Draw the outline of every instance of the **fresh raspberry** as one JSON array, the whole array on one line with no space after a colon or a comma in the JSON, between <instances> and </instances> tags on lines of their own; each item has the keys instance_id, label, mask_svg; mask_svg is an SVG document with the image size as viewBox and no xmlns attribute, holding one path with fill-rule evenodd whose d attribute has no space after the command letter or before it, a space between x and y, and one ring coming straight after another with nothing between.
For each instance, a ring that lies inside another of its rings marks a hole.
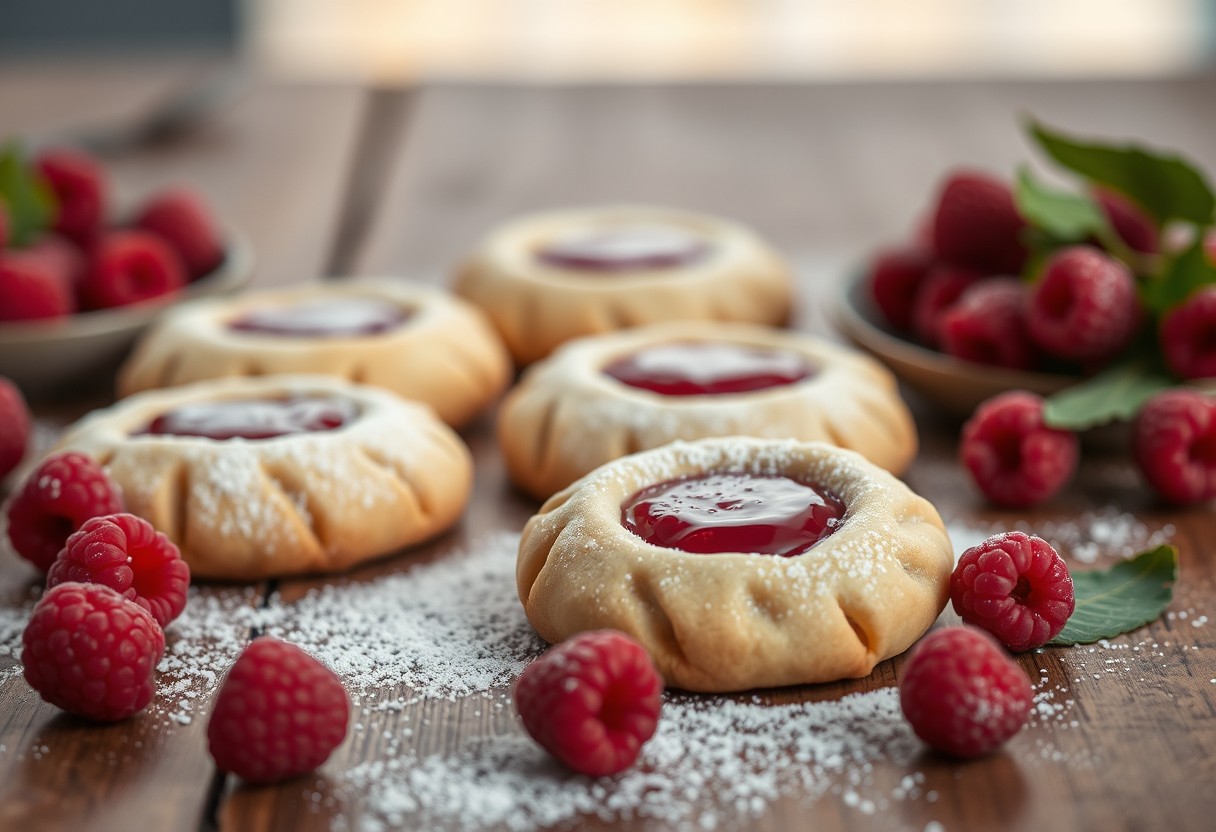
<instances>
[{"instance_id":1,"label":"fresh raspberry","mask_svg":"<svg viewBox=\"0 0 1216 832\"><path fill-rule=\"evenodd\" d=\"M102 584L65 583L48 590L37 605L23 634L22 662L26 681L44 700L68 712L99 721L118 721L145 709L154 695L156 686L154 671L164 651L164 634L150 613Z\"/></svg>"},{"instance_id":2,"label":"fresh raspberry","mask_svg":"<svg viewBox=\"0 0 1216 832\"><path fill-rule=\"evenodd\" d=\"M871 296L882 315L894 328L904 331L911 330L913 323L913 305L922 283L932 265L932 256L927 250L917 246L907 246L879 252L872 262L869 275L869 287Z\"/></svg>"},{"instance_id":3,"label":"fresh raspberry","mask_svg":"<svg viewBox=\"0 0 1216 832\"><path fill-rule=\"evenodd\" d=\"M1033 368L1037 359L1037 352L1027 332L1025 291L1019 280L1008 278L985 279L967 288L954 304L942 314L938 326L943 351L958 358L977 363L1023 370Z\"/></svg>"},{"instance_id":4,"label":"fresh raspberry","mask_svg":"<svg viewBox=\"0 0 1216 832\"><path fill-rule=\"evenodd\" d=\"M1159 335L1161 349L1167 364L1172 372L1185 379L1206 378L1216 376L1216 286L1206 286L1191 294L1184 303L1169 312L1162 320Z\"/></svg>"},{"instance_id":5,"label":"fresh raspberry","mask_svg":"<svg viewBox=\"0 0 1216 832\"><path fill-rule=\"evenodd\" d=\"M1103 188L1096 188L1094 192L1094 197L1116 233L1125 244L1134 251L1149 254L1157 254L1160 248L1159 229L1152 219L1131 199L1117 192Z\"/></svg>"},{"instance_id":6,"label":"fresh raspberry","mask_svg":"<svg viewBox=\"0 0 1216 832\"><path fill-rule=\"evenodd\" d=\"M70 314L76 309L71 287L65 279L45 266L15 255L12 251L0 252L0 321L12 321L61 318Z\"/></svg>"},{"instance_id":7,"label":"fresh raspberry","mask_svg":"<svg viewBox=\"0 0 1216 832\"><path fill-rule=\"evenodd\" d=\"M74 295L85 269L85 257L79 248L66 237L56 234L47 234L28 247L7 252L6 256L14 261L34 265L54 275L66 285Z\"/></svg>"},{"instance_id":8,"label":"fresh raspberry","mask_svg":"<svg viewBox=\"0 0 1216 832\"><path fill-rule=\"evenodd\" d=\"M1163 498L1173 503L1184 504L1206 501L1216 497L1216 400L1197 391L1186 389L1172 389L1157 394L1142 406L1134 427L1134 454L1139 467L1150 484Z\"/></svg>"},{"instance_id":9,"label":"fresh raspberry","mask_svg":"<svg viewBox=\"0 0 1216 832\"><path fill-rule=\"evenodd\" d=\"M944 264L933 267L922 284L913 302L913 329L919 340L927 345L935 348L940 345L940 328L942 317L958 300L964 291L981 279L982 274L972 269Z\"/></svg>"},{"instance_id":10,"label":"fresh raspberry","mask_svg":"<svg viewBox=\"0 0 1216 832\"><path fill-rule=\"evenodd\" d=\"M100 232L104 221L106 184L102 167L95 159L79 151L64 149L55 149L40 154L34 164L55 195L56 209L53 227L83 247L89 247Z\"/></svg>"},{"instance_id":11,"label":"fresh raspberry","mask_svg":"<svg viewBox=\"0 0 1216 832\"><path fill-rule=\"evenodd\" d=\"M1111 357L1126 347L1134 336L1141 320L1141 313L1133 274L1122 262L1090 246L1074 246L1056 253L1047 263L1039 280L1031 290L1028 317L1028 326L1031 339L1048 354L1058 358L1081 361L1099 360Z\"/></svg>"},{"instance_id":12,"label":"fresh raspberry","mask_svg":"<svg viewBox=\"0 0 1216 832\"><path fill-rule=\"evenodd\" d=\"M657 726L663 682L642 645L620 632L603 630L582 633L555 646L527 667L516 682L514 693L516 708L528 733L543 747L573 770L592 776L612 775L628 768L636 761L642 745L654 734Z\"/></svg>"},{"instance_id":13,"label":"fresh raspberry","mask_svg":"<svg viewBox=\"0 0 1216 832\"><path fill-rule=\"evenodd\" d=\"M190 579L189 566L182 560L177 546L145 520L134 515L125 513L89 519L70 536L48 571L47 588L66 582L95 583L104 584L150 612L161 627L165 627L185 610Z\"/></svg>"},{"instance_id":14,"label":"fresh raspberry","mask_svg":"<svg viewBox=\"0 0 1216 832\"><path fill-rule=\"evenodd\" d=\"M934 217L933 232L934 248L940 258L949 262L971 267L990 274L1015 275L1021 273L1028 252L1020 239L1026 224L1016 210L1011 189L1007 184L984 173L960 171L950 176L940 194Z\"/></svg>"},{"instance_id":15,"label":"fresh raspberry","mask_svg":"<svg viewBox=\"0 0 1216 832\"><path fill-rule=\"evenodd\" d=\"M85 306L96 309L118 307L146 301L178 291L186 282L184 269L176 253L159 237L143 231L116 231L105 234L93 252L81 286L81 295Z\"/></svg>"},{"instance_id":16,"label":"fresh raspberry","mask_svg":"<svg viewBox=\"0 0 1216 832\"><path fill-rule=\"evenodd\" d=\"M1075 606L1073 582L1068 568L1053 547L1041 538L1014 531L992 536L979 545L968 549L961 556L951 578L951 598L954 611L967 623L988 631L1012 651L1019 652L1043 646L1063 629Z\"/></svg>"},{"instance_id":17,"label":"fresh raspberry","mask_svg":"<svg viewBox=\"0 0 1216 832\"><path fill-rule=\"evenodd\" d=\"M1026 674L986 633L967 627L947 627L930 633L910 652L900 684L901 709L916 734L934 749L961 758L977 757L993 751L1019 732L1027 720L1032 703L1032 687Z\"/></svg>"},{"instance_id":18,"label":"fresh raspberry","mask_svg":"<svg viewBox=\"0 0 1216 832\"><path fill-rule=\"evenodd\" d=\"M260 637L248 645L229 670L216 697L207 732L210 752L219 770L233 773L251 783L271 783L304 774L320 766L345 739L349 717L349 702L345 689L332 671L297 646L271 637Z\"/></svg>"},{"instance_id":19,"label":"fresh raspberry","mask_svg":"<svg viewBox=\"0 0 1216 832\"><path fill-rule=\"evenodd\" d=\"M201 197L193 191L182 188L162 190L147 202L135 221L137 227L161 237L178 253L191 281L212 272L223 259L224 253L218 232Z\"/></svg>"},{"instance_id":20,"label":"fresh raspberry","mask_svg":"<svg viewBox=\"0 0 1216 832\"><path fill-rule=\"evenodd\" d=\"M1071 432L1047 427L1043 420L1043 402L1041 398L1025 391L1012 391L998 395L981 404L963 427L961 446L962 461L983 493L995 504L1012 507L1026 507L1042 502L1057 493L1073 474L1078 460L1078 437Z\"/></svg>"},{"instance_id":21,"label":"fresh raspberry","mask_svg":"<svg viewBox=\"0 0 1216 832\"><path fill-rule=\"evenodd\" d=\"M8 505L8 532L11 543L16 552L42 571L48 570L70 535L90 518L119 513L123 508L119 489L93 459L83 453L67 452L48 457L30 476Z\"/></svg>"},{"instance_id":22,"label":"fresh raspberry","mask_svg":"<svg viewBox=\"0 0 1216 832\"><path fill-rule=\"evenodd\" d=\"M4 479L23 459L28 448L31 426L30 413L20 390L7 378L0 376L0 480Z\"/></svg>"}]
</instances>

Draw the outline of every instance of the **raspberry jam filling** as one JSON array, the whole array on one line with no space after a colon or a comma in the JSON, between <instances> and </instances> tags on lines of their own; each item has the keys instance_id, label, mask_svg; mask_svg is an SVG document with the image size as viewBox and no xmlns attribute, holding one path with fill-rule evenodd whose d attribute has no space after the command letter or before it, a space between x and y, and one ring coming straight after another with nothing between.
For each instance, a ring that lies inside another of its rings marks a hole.
<instances>
[{"instance_id":1,"label":"raspberry jam filling","mask_svg":"<svg viewBox=\"0 0 1216 832\"><path fill-rule=\"evenodd\" d=\"M341 337L375 335L395 329L409 318L409 313L396 304L373 298L344 298L324 301L312 301L281 307L255 310L228 323L228 328L237 331L289 337Z\"/></svg>"},{"instance_id":2,"label":"raspberry jam filling","mask_svg":"<svg viewBox=\"0 0 1216 832\"><path fill-rule=\"evenodd\" d=\"M788 385L801 381L813 375L815 370L803 357L793 352L744 346L734 344L689 342L653 346L616 360L603 368L604 373L626 385L669 396L713 395L741 393Z\"/></svg>"},{"instance_id":3,"label":"raspberry jam filling","mask_svg":"<svg viewBox=\"0 0 1216 832\"><path fill-rule=\"evenodd\" d=\"M703 238L678 227L649 224L631 224L580 232L550 240L536 251L536 257L545 264L566 269L597 272L612 272L667 269L688 265L701 259L711 250L708 242Z\"/></svg>"},{"instance_id":4,"label":"raspberry jam filling","mask_svg":"<svg viewBox=\"0 0 1216 832\"><path fill-rule=\"evenodd\" d=\"M635 494L622 505L622 526L650 544L692 553L707 554L743 552L788 557L802 554L833 533L844 520L845 506L839 497L827 489L804 484L782 476L757 476L741 473L724 473L674 480L651 486Z\"/></svg>"},{"instance_id":5,"label":"raspberry jam filling","mask_svg":"<svg viewBox=\"0 0 1216 832\"><path fill-rule=\"evenodd\" d=\"M187 436L224 440L239 438L252 440L272 438L287 435L334 430L354 420L358 414L358 407L351 401L325 396L294 396L289 398L224 401L189 404L163 414L154 419L140 434Z\"/></svg>"}]
</instances>

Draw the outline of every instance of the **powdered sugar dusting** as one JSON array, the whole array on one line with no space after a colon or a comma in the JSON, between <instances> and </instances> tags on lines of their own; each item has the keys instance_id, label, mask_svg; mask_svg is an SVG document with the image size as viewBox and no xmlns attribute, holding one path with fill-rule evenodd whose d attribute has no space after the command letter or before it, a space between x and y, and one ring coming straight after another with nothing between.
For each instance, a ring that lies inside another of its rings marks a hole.
<instances>
[{"instance_id":1,"label":"powdered sugar dusting","mask_svg":"<svg viewBox=\"0 0 1216 832\"><path fill-rule=\"evenodd\" d=\"M1032 524L1024 521L998 527L974 526L958 521L950 522L946 528L955 547L956 559L965 549L978 544L990 535L1005 531L1018 530L1037 535L1052 544L1063 555L1083 564L1092 564L1101 560L1130 557L1141 551L1169 542L1176 531L1171 524L1154 525L1146 523L1132 514L1120 511L1112 507L1105 507L1098 510L1085 512L1074 518L1063 520L1039 520Z\"/></svg>"},{"instance_id":2,"label":"powdered sugar dusting","mask_svg":"<svg viewBox=\"0 0 1216 832\"><path fill-rule=\"evenodd\" d=\"M590 816L606 820L642 818L676 829L713 829L720 823L760 816L782 795L811 802L835 786L854 796L854 809L875 811L876 801L858 796L848 785L879 758L906 765L922 748L900 715L897 689L886 688L826 702L773 706L746 701L678 695L666 697L658 730L634 768L609 780L578 777L564 771L531 742L519 734L484 736L469 741L452 756L400 757L360 765L343 775L344 789L367 796L356 829L371 832L397 827L424 828L442 824L464 829L495 827L522 831Z\"/></svg>"}]
</instances>

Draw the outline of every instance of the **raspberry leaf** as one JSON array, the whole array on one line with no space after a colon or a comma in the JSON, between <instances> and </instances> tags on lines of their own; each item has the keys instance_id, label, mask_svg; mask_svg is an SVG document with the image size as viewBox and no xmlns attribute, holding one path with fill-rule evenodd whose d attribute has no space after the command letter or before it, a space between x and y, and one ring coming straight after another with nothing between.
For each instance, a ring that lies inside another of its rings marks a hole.
<instances>
[{"instance_id":1,"label":"raspberry leaf","mask_svg":"<svg viewBox=\"0 0 1216 832\"><path fill-rule=\"evenodd\" d=\"M1195 291L1205 286L1216 284L1216 266L1207 256L1203 236L1198 236L1192 244L1175 258L1166 261L1163 272L1159 277L1141 282L1141 298L1146 307L1155 313L1162 314L1181 304Z\"/></svg>"},{"instance_id":2,"label":"raspberry leaf","mask_svg":"<svg viewBox=\"0 0 1216 832\"><path fill-rule=\"evenodd\" d=\"M0 201L4 202L7 209L10 228L11 246L18 247L28 245L50 226L54 211L54 198L46 184L39 178L25 159L17 141L9 141L0 153Z\"/></svg>"},{"instance_id":3,"label":"raspberry leaf","mask_svg":"<svg viewBox=\"0 0 1216 832\"><path fill-rule=\"evenodd\" d=\"M1051 189L1034 180L1028 168L1022 167L1019 171L1014 190L1015 200L1019 214L1036 229L1058 242L1077 242L1093 236L1104 237L1108 234L1108 224L1100 207L1091 199L1085 196Z\"/></svg>"},{"instance_id":4,"label":"raspberry leaf","mask_svg":"<svg viewBox=\"0 0 1216 832\"><path fill-rule=\"evenodd\" d=\"M1048 644L1055 645L1088 644L1128 632L1156 620L1170 602L1178 572L1178 551L1173 545L1162 545L1141 553L1108 569L1074 573L1075 610L1062 631Z\"/></svg>"},{"instance_id":5,"label":"raspberry leaf","mask_svg":"<svg viewBox=\"0 0 1216 832\"><path fill-rule=\"evenodd\" d=\"M1216 200L1211 187L1197 167L1178 156L1132 144L1123 145L1075 140L1031 120L1027 126L1031 136L1048 156L1060 165L1092 182L1105 186L1133 200L1160 225L1179 220L1202 226L1211 225L1216 211Z\"/></svg>"},{"instance_id":6,"label":"raspberry leaf","mask_svg":"<svg viewBox=\"0 0 1216 832\"><path fill-rule=\"evenodd\" d=\"M1174 380L1154 362L1140 359L1116 364L1087 380L1047 397L1045 401L1043 419L1049 427L1070 430L1082 430L1120 420L1126 421L1134 418L1145 401L1158 392L1174 385Z\"/></svg>"}]
</instances>

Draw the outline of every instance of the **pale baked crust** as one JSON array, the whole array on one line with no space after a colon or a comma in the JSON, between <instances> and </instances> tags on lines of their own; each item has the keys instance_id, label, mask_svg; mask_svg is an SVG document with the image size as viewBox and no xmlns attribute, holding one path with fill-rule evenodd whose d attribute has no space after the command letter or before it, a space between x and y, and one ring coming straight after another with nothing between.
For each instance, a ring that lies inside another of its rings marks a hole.
<instances>
[{"instance_id":1,"label":"pale baked crust","mask_svg":"<svg viewBox=\"0 0 1216 832\"><path fill-rule=\"evenodd\" d=\"M575 340L529 370L505 399L499 415L498 437L512 480L531 495L542 500L602 464L635 451L658 447L672 441L734 435L826 441L861 453L871 461L898 474L907 468L917 451L916 427L890 372L865 354L805 334L739 324L679 322ZM600 371L614 360L654 345L689 341L720 342L795 352L819 369L811 378L793 384L746 393L708 396L666 396L626 385Z\"/></svg>"},{"instance_id":2,"label":"pale baked crust","mask_svg":"<svg viewBox=\"0 0 1216 832\"><path fill-rule=\"evenodd\" d=\"M444 421L459 428L500 395L511 379L511 363L504 347L484 315L471 304L442 291L397 280L361 279L325 282L183 304L167 314L141 341L118 375L119 396L215 378L307 373L329 375L390 390L432 406ZM251 311L331 298L380 298L412 312L409 319L393 331L367 336L316 338L287 337L231 330L225 324Z\"/></svg>"},{"instance_id":3,"label":"pale baked crust","mask_svg":"<svg viewBox=\"0 0 1216 832\"><path fill-rule=\"evenodd\" d=\"M68 429L56 448L84 451L100 461L122 489L127 509L145 518L177 544L196 577L239 580L334 571L431 538L457 521L468 499L472 480L472 458L460 438L427 408L380 389L320 376L284 376L258 379L225 379L140 394L89 416ZM285 396L295 394L345 396L361 408L359 417L338 429L252 441L152 435L131 436L165 411L193 402Z\"/></svg>"},{"instance_id":4,"label":"pale baked crust","mask_svg":"<svg viewBox=\"0 0 1216 832\"><path fill-rule=\"evenodd\" d=\"M736 321L775 325L786 323L792 307L792 279L788 268L771 248L747 228L719 218L669 209L635 206L611 206L554 212L519 218L495 230L481 244L457 275L456 290L486 311L520 366L542 358L571 338L670 320ZM533 255L542 242L573 231L620 222L652 222L686 228L705 238L714 248L707 257L689 266L600 276L547 265Z\"/></svg>"},{"instance_id":5,"label":"pale baked crust","mask_svg":"<svg viewBox=\"0 0 1216 832\"><path fill-rule=\"evenodd\" d=\"M880 661L905 651L933 622L945 605L953 560L950 542L935 508L894 477L851 452L821 443L778 442L737 437L676 444L621 459L601 468L550 499L523 529L517 564L517 587L529 620L543 638L554 643L581 631L613 627L634 636L645 646L670 685L694 691L729 691L863 677ZM621 526L621 503L646 486L682 477L722 471L785 475L834 490L846 504L846 519L832 535L802 555L786 558L752 554L693 555L648 544Z\"/></svg>"}]
</instances>

